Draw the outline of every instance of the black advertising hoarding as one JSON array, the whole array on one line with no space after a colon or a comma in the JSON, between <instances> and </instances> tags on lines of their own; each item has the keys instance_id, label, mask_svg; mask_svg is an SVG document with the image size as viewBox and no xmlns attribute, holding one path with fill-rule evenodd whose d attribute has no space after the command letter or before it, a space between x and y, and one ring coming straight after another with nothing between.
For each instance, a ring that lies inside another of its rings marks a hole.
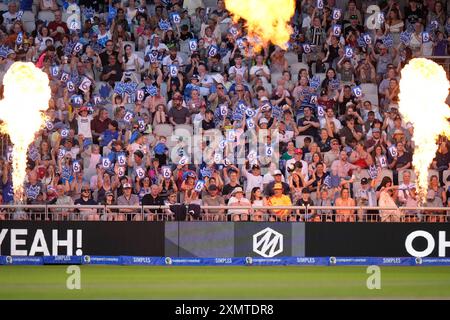
<instances>
[{"instance_id":1,"label":"black advertising hoarding","mask_svg":"<svg viewBox=\"0 0 450 320\"><path fill-rule=\"evenodd\" d=\"M305 246L305 238L304 223L254 222L166 222L165 243L166 256L177 257L263 257L268 258L292 256L304 256Z\"/></svg>"},{"instance_id":2,"label":"black advertising hoarding","mask_svg":"<svg viewBox=\"0 0 450 320\"><path fill-rule=\"evenodd\" d=\"M446 223L308 223L306 226L306 249L305 254L310 257L321 256L350 257L408 257L412 256L417 257L450 257L450 224Z\"/></svg>"},{"instance_id":3,"label":"black advertising hoarding","mask_svg":"<svg viewBox=\"0 0 450 320\"><path fill-rule=\"evenodd\" d=\"M0 221L0 255L30 256L51 255L103 255L108 256L131 255L154 256L164 256L164 222L57 222L33 221Z\"/></svg>"},{"instance_id":4,"label":"black advertising hoarding","mask_svg":"<svg viewBox=\"0 0 450 320\"><path fill-rule=\"evenodd\" d=\"M450 257L450 224L442 223L304 223L237 222L56 222L34 221L0 221L0 255L7 256L74 255L180 257L261 257L270 258L294 256L301 257L410 257Z\"/></svg>"}]
</instances>

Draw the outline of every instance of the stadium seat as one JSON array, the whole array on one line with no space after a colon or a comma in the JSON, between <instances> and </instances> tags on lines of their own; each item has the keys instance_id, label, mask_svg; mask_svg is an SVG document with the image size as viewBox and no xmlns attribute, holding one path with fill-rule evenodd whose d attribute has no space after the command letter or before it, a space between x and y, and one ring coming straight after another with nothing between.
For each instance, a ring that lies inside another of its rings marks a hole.
<instances>
[{"instance_id":1,"label":"stadium seat","mask_svg":"<svg viewBox=\"0 0 450 320\"><path fill-rule=\"evenodd\" d=\"M302 148L304 145L304 140L306 137L310 137L313 141L314 140L312 136L306 135L300 135L296 137L295 144L297 148Z\"/></svg>"},{"instance_id":2,"label":"stadium seat","mask_svg":"<svg viewBox=\"0 0 450 320\"><path fill-rule=\"evenodd\" d=\"M176 125L174 129L174 134L177 135L177 132L182 133L187 133L191 135L192 135L193 131L193 125L189 124L178 124L180 125Z\"/></svg>"},{"instance_id":3,"label":"stadium seat","mask_svg":"<svg viewBox=\"0 0 450 320\"><path fill-rule=\"evenodd\" d=\"M368 178L370 177L369 173L367 169L362 169L360 173L357 173L357 177L360 179L364 178Z\"/></svg>"},{"instance_id":4,"label":"stadium seat","mask_svg":"<svg viewBox=\"0 0 450 320\"><path fill-rule=\"evenodd\" d=\"M33 12L29 11L24 11L22 18L22 22L31 22L35 23L35 16Z\"/></svg>"},{"instance_id":5,"label":"stadium seat","mask_svg":"<svg viewBox=\"0 0 450 320\"><path fill-rule=\"evenodd\" d=\"M449 180L450 174L450 170L445 170L443 173L443 180L444 184L450 183L450 181L447 181L448 178Z\"/></svg>"},{"instance_id":6,"label":"stadium seat","mask_svg":"<svg viewBox=\"0 0 450 320\"><path fill-rule=\"evenodd\" d=\"M360 86L364 94L369 95L378 95L378 88L376 84L366 83L364 83L360 85Z\"/></svg>"},{"instance_id":7,"label":"stadium seat","mask_svg":"<svg viewBox=\"0 0 450 320\"><path fill-rule=\"evenodd\" d=\"M210 7L213 12L217 7L217 1L215 0L204 0L203 2L205 7L207 8Z\"/></svg>"},{"instance_id":8,"label":"stadium seat","mask_svg":"<svg viewBox=\"0 0 450 320\"><path fill-rule=\"evenodd\" d=\"M136 51L134 52L140 60L144 61L144 52L140 51Z\"/></svg>"},{"instance_id":9,"label":"stadium seat","mask_svg":"<svg viewBox=\"0 0 450 320\"><path fill-rule=\"evenodd\" d=\"M282 73L272 73L271 76L271 84L275 86L277 85L277 81L282 77Z\"/></svg>"},{"instance_id":10,"label":"stadium seat","mask_svg":"<svg viewBox=\"0 0 450 320\"><path fill-rule=\"evenodd\" d=\"M43 20L41 21L46 21L47 23L55 20L54 13L51 11L40 11L38 14L38 19Z\"/></svg>"},{"instance_id":11,"label":"stadium seat","mask_svg":"<svg viewBox=\"0 0 450 320\"><path fill-rule=\"evenodd\" d=\"M285 57L287 60L289 65L291 65L299 62L298 59L298 55L296 53L292 52L287 52L285 53Z\"/></svg>"},{"instance_id":12,"label":"stadium seat","mask_svg":"<svg viewBox=\"0 0 450 320\"><path fill-rule=\"evenodd\" d=\"M23 21L23 26L25 31L28 33L30 33L35 30L36 26L35 22L33 21L25 21L24 23Z\"/></svg>"},{"instance_id":13,"label":"stadium seat","mask_svg":"<svg viewBox=\"0 0 450 320\"><path fill-rule=\"evenodd\" d=\"M297 63L291 64L289 67L292 74L298 74L298 72L302 69L304 69L308 70L308 66L304 63L299 62Z\"/></svg>"},{"instance_id":14,"label":"stadium seat","mask_svg":"<svg viewBox=\"0 0 450 320\"><path fill-rule=\"evenodd\" d=\"M379 103L378 94L368 94L364 93L363 100L364 101L370 101L372 105L377 106L379 106Z\"/></svg>"},{"instance_id":15,"label":"stadium seat","mask_svg":"<svg viewBox=\"0 0 450 320\"><path fill-rule=\"evenodd\" d=\"M154 127L154 133L158 136L163 136L168 137L172 135L173 131L173 126L169 124L159 124Z\"/></svg>"},{"instance_id":16,"label":"stadium seat","mask_svg":"<svg viewBox=\"0 0 450 320\"><path fill-rule=\"evenodd\" d=\"M383 169L382 170L381 175L381 179L385 178L383 177L387 177L391 178L392 181L393 179L393 171L389 169L385 169L387 168Z\"/></svg>"},{"instance_id":17,"label":"stadium seat","mask_svg":"<svg viewBox=\"0 0 450 320\"><path fill-rule=\"evenodd\" d=\"M436 170L430 169L428 172L428 181L431 177L431 176L435 175L435 176L439 177L439 172Z\"/></svg>"}]
</instances>

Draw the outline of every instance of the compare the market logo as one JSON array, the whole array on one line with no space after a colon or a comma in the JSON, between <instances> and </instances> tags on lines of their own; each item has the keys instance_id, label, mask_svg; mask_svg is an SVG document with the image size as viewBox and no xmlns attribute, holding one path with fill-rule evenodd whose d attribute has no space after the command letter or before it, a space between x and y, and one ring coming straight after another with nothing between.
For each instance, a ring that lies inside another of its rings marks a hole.
<instances>
[{"instance_id":1,"label":"compare the market logo","mask_svg":"<svg viewBox=\"0 0 450 320\"><path fill-rule=\"evenodd\" d=\"M270 228L266 228L261 231L253 235L253 251L258 254L262 256L267 258L271 258L283 252L283 235L280 233Z\"/></svg>"}]
</instances>

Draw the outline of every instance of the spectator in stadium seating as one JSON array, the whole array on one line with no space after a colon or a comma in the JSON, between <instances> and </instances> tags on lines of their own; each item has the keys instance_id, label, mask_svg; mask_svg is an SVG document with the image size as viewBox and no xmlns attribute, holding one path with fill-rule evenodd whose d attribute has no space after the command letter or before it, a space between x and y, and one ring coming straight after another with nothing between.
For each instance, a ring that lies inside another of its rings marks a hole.
<instances>
[{"instance_id":1,"label":"spectator in stadium seating","mask_svg":"<svg viewBox=\"0 0 450 320\"><path fill-rule=\"evenodd\" d=\"M150 193L145 195L142 199L142 205L145 206L162 206L164 205L164 201L163 197L160 196L160 188L159 186L155 184L151 186L151 190ZM162 213L164 211L162 211L158 209L145 209L146 216L146 220L149 221L154 221L158 219L159 220L157 215Z\"/></svg>"},{"instance_id":2,"label":"spectator in stadium seating","mask_svg":"<svg viewBox=\"0 0 450 320\"><path fill-rule=\"evenodd\" d=\"M416 190L416 186L415 184L411 179L411 171L409 170L404 170L402 173L402 184L399 185L398 192L398 201L401 206L406 206L406 204L412 193L412 189Z\"/></svg>"},{"instance_id":3,"label":"spectator in stadium seating","mask_svg":"<svg viewBox=\"0 0 450 320\"><path fill-rule=\"evenodd\" d=\"M318 119L313 116L311 107L305 105L304 110L304 117L298 120L298 132L303 135L308 135L313 137L316 138L319 136L318 133L318 129L320 126Z\"/></svg>"},{"instance_id":4,"label":"spectator in stadium seating","mask_svg":"<svg viewBox=\"0 0 450 320\"><path fill-rule=\"evenodd\" d=\"M117 198L117 205L122 206L139 206L139 197L133 193L132 187L130 183L125 183L123 186L123 194ZM119 216L125 216L125 221L135 220L139 221L143 219L140 214L136 212L138 210L131 208L123 208L119 210ZM131 216L134 212L135 216Z\"/></svg>"},{"instance_id":5,"label":"spectator in stadium seating","mask_svg":"<svg viewBox=\"0 0 450 320\"><path fill-rule=\"evenodd\" d=\"M108 60L107 65L104 65L103 68L101 75L101 80L107 82L110 86L114 86L114 84L122 79L122 68L120 64L119 64L117 60L117 56L113 54L112 54L107 57Z\"/></svg>"},{"instance_id":6,"label":"spectator in stadium seating","mask_svg":"<svg viewBox=\"0 0 450 320\"><path fill-rule=\"evenodd\" d=\"M185 107L183 105L183 99L182 94L179 93L175 94L172 100L173 104L171 109L170 109L168 113L169 121L172 125L182 124L186 124L190 123L190 114L189 110Z\"/></svg>"},{"instance_id":7,"label":"spectator in stadium seating","mask_svg":"<svg viewBox=\"0 0 450 320\"><path fill-rule=\"evenodd\" d=\"M225 206L225 202L223 197L219 194L219 190L216 184L212 184L208 186L208 194L203 197L202 202L205 207L214 206ZM226 221L225 210L223 209L209 209L205 208L204 210L208 220L217 221Z\"/></svg>"},{"instance_id":8,"label":"spectator in stadium seating","mask_svg":"<svg viewBox=\"0 0 450 320\"><path fill-rule=\"evenodd\" d=\"M309 209L308 207L314 206L314 202L311 198L310 196L310 192L308 188L303 188L301 192L301 197L297 200L296 205L296 206L305 207L305 209L302 209L298 210L297 215L300 217L301 221L312 221L316 222L320 221L320 217L317 213L316 210Z\"/></svg>"},{"instance_id":9,"label":"spectator in stadium seating","mask_svg":"<svg viewBox=\"0 0 450 320\"><path fill-rule=\"evenodd\" d=\"M272 175L274 179L274 180L267 184L264 189L264 195L267 197L271 197L274 193L273 187L276 184L280 182L283 188L283 194L288 195L289 195L290 191L290 187L289 184L282 181L284 177L283 176L281 171L277 169L276 171L275 169Z\"/></svg>"},{"instance_id":10,"label":"spectator in stadium seating","mask_svg":"<svg viewBox=\"0 0 450 320\"><path fill-rule=\"evenodd\" d=\"M377 207L377 199L375 189L374 190L375 184L375 180L371 180L365 177L360 180L361 187L356 193L355 197L356 205L366 207ZM376 221L376 214L379 213L375 210L368 210L366 211L362 210L358 210L358 222Z\"/></svg>"},{"instance_id":11,"label":"spectator in stadium seating","mask_svg":"<svg viewBox=\"0 0 450 320\"><path fill-rule=\"evenodd\" d=\"M447 201L445 189L440 185L438 177L436 175L432 175L429 181L428 188L426 196L426 203L424 203L424 207L442 207ZM426 212L427 216L427 222L445 222L445 211L431 211Z\"/></svg>"},{"instance_id":12,"label":"spectator in stadium seating","mask_svg":"<svg viewBox=\"0 0 450 320\"><path fill-rule=\"evenodd\" d=\"M238 187L242 187L239 182L239 170L236 166L232 165L225 167L223 171L224 173L224 179L226 183L223 188L222 192L222 196L224 197L226 203L230 199L232 191Z\"/></svg>"},{"instance_id":13,"label":"spectator in stadium seating","mask_svg":"<svg viewBox=\"0 0 450 320\"><path fill-rule=\"evenodd\" d=\"M67 206L73 206L74 202L72 198L66 194L68 188L64 185L60 184L56 186L57 196L51 203L56 205ZM69 220L73 220L73 214L70 213L74 212L72 208L62 208L60 209L56 208L51 210L52 212L52 220L56 221Z\"/></svg>"},{"instance_id":14,"label":"spectator in stadium seating","mask_svg":"<svg viewBox=\"0 0 450 320\"><path fill-rule=\"evenodd\" d=\"M74 204L80 206L78 209L80 219L83 220L92 221L96 221L100 220L100 217L98 213L97 214L97 209L89 208L89 206L93 206L98 204L97 203L92 197L92 192L88 184L83 184L81 190L81 195L79 199L75 200ZM86 205L86 208L81 207Z\"/></svg>"},{"instance_id":15,"label":"spectator in stadium seating","mask_svg":"<svg viewBox=\"0 0 450 320\"><path fill-rule=\"evenodd\" d=\"M352 116L347 116L345 120L345 125L342 129L339 134L340 134L341 144L344 146L349 146L350 141L355 140L358 142L363 139L364 134L363 133L362 127L358 124L356 124L355 118Z\"/></svg>"},{"instance_id":16,"label":"spectator in stadium seating","mask_svg":"<svg viewBox=\"0 0 450 320\"><path fill-rule=\"evenodd\" d=\"M231 192L231 197L228 203L229 208L230 207L239 206L251 206L251 204L250 200L244 197L244 193L242 188L241 187L237 187ZM234 221L248 221L249 219L249 215L250 209L229 209L228 211L228 215L231 215L231 220Z\"/></svg>"},{"instance_id":17,"label":"spectator in stadium seating","mask_svg":"<svg viewBox=\"0 0 450 320\"><path fill-rule=\"evenodd\" d=\"M349 176L351 171L355 171L354 170L359 172L361 169L361 167L352 164L348 161L348 157L347 152L343 150L343 151L340 152L340 156L339 159L333 161L332 165L331 166L331 170L336 170L339 177L341 178L345 178Z\"/></svg>"},{"instance_id":18,"label":"spectator in stadium seating","mask_svg":"<svg viewBox=\"0 0 450 320\"><path fill-rule=\"evenodd\" d=\"M443 171L447 170L449 169L450 161L449 142L444 140L440 142L438 150L436 154L436 156L431 165L431 168L439 171L439 180L442 185L444 183L443 178Z\"/></svg>"},{"instance_id":19,"label":"spectator in stadium seating","mask_svg":"<svg viewBox=\"0 0 450 320\"><path fill-rule=\"evenodd\" d=\"M397 207L396 203L398 186L393 185L391 178L384 176L380 184L377 189L378 206L381 208L386 207L393 208ZM404 214L400 210L396 209L391 210L381 209L380 214L381 222L400 222L403 218ZM379 173L376 180L379 181L380 175Z\"/></svg>"},{"instance_id":20,"label":"spectator in stadium seating","mask_svg":"<svg viewBox=\"0 0 450 320\"><path fill-rule=\"evenodd\" d=\"M350 197L350 192L348 188L342 188L340 193L340 197L336 199L335 206L338 207L354 207L355 205L355 200ZM336 212L336 222L355 222L355 211L357 210L351 209L337 209Z\"/></svg>"},{"instance_id":21,"label":"spectator in stadium seating","mask_svg":"<svg viewBox=\"0 0 450 320\"><path fill-rule=\"evenodd\" d=\"M288 206L293 205L289 196L283 194L283 188L280 182L274 185L274 195L268 198L267 205L270 206ZM274 222L276 218L279 221L287 221L288 217L291 211L287 209L271 209L270 212L273 216L269 219Z\"/></svg>"},{"instance_id":22,"label":"spectator in stadium seating","mask_svg":"<svg viewBox=\"0 0 450 320\"><path fill-rule=\"evenodd\" d=\"M98 113L93 119L91 123L91 127L93 138L94 143L98 143L98 138L108 129L110 122L111 124L111 120L109 117L107 109L101 108Z\"/></svg>"}]
</instances>

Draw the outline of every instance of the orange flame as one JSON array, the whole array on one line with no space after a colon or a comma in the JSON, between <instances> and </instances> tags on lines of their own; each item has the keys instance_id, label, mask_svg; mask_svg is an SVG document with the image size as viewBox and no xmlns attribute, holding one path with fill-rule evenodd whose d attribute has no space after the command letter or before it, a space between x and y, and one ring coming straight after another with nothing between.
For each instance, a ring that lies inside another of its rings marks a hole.
<instances>
[{"instance_id":1,"label":"orange flame","mask_svg":"<svg viewBox=\"0 0 450 320\"><path fill-rule=\"evenodd\" d=\"M445 71L441 66L430 60L423 58L412 59L401 71L399 110L407 122L411 122L414 128L413 139L415 146L413 158L413 164L418 180L418 189L420 197L423 203L428 187L428 169L435 155L438 148L437 141L439 135L444 135L450 138L450 126L448 120L450 117L450 108L445 102L448 96L450 84Z\"/></svg>"},{"instance_id":2,"label":"orange flame","mask_svg":"<svg viewBox=\"0 0 450 320\"><path fill-rule=\"evenodd\" d=\"M248 39L251 45L255 47L260 47L259 41L265 48L271 42L285 49L292 33L292 28L289 24L291 18L294 14L295 10L295 0L290 0L225 0L226 9L232 13L234 22L237 22L242 17L246 22L245 26L248 30Z\"/></svg>"},{"instance_id":3,"label":"orange flame","mask_svg":"<svg viewBox=\"0 0 450 320\"><path fill-rule=\"evenodd\" d=\"M32 143L35 138L35 133L43 127L45 120L43 113L48 108L48 104L51 94L48 76L44 72L37 68L32 63L14 62L8 70L4 77L4 98L0 103L0 117L4 122L0 130L9 135L13 145L12 156L13 154L12 173L15 201L22 201L24 194L23 184L26 176L27 154L28 146Z\"/></svg>"}]
</instances>

